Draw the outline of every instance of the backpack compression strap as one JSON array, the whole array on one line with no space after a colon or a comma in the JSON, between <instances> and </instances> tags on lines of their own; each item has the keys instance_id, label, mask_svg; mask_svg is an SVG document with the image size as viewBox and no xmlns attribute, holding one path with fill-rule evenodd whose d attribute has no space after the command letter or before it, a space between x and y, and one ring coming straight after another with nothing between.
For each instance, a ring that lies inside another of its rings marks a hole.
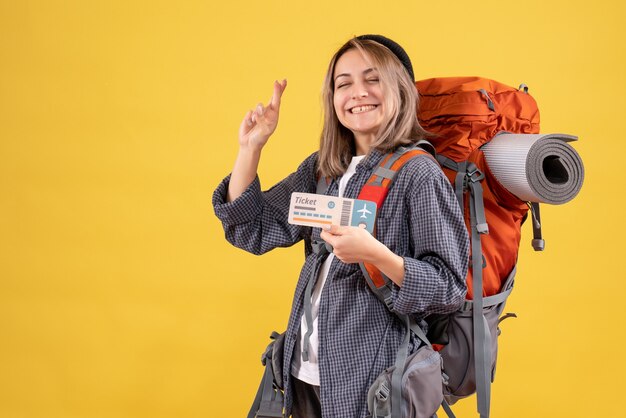
<instances>
[{"instance_id":1,"label":"backpack compression strap","mask_svg":"<svg viewBox=\"0 0 626 418\"><path fill-rule=\"evenodd\" d=\"M454 186L461 209L464 212L464 205L463 196L465 191L469 190L471 262L473 281L472 319L474 362L476 384L477 408L481 418L488 418L490 411L491 383L490 374L490 368L492 357L490 350L490 339L496 336L491 336L487 322L483 312L485 301L483 297L483 259L481 239L481 234L487 234L488 230L483 201L483 191L480 181L484 178L484 174L473 163L465 161L458 163L442 155L438 155L437 160L444 166L457 172Z\"/></svg>"}]
</instances>

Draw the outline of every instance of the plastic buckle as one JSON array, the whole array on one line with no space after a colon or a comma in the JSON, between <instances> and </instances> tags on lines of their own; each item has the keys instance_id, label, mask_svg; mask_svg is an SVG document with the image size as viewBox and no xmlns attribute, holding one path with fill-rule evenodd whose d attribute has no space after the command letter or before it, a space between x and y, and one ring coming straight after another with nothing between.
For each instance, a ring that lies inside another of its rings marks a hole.
<instances>
[{"instance_id":1,"label":"plastic buckle","mask_svg":"<svg viewBox=\"0 0 626 418\"><path fill-rule=\"evenodd\" d=\"M377 398L381 401L385 401L388 399L390 392L388 387L383 383L375 393Z\"/></svg>"},{"instance_id":2,"label":"plastic buckle","mask_svg":"<svg viewBox=\"0 0 626 418\"><path fill-rule=\"evenodd\" d=\"M392 296L391 294L383 300L388 309L393 312L394 301Z\"/></svg>"},{"instance_id":3,"label":"plastic buckle","mask_svg":"<svg viewBox=\"0 0 626 418\"><path fill-rule=\"evenodd\" d=\"M480 170L473 164L469 165L467 171L467 179L473 183L480 181L485 178L485 177L484 173Z\"/></svg>"}]
</instances>

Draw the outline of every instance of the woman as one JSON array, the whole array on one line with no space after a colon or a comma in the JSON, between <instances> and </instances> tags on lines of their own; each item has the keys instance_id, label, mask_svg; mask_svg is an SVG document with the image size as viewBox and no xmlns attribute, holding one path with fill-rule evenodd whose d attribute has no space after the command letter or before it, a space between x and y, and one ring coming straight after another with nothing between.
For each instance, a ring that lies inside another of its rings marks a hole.
<instances>
[{"instance_id":1,"label":"woman","mask_svg":"<svg viewBox=\"0 0 626 418\"><path fill-rule=\"evenodd\" d=\"M354 198L385 155L400 146L413 144L425 136L416 116L417 97L410 60L399 45L379 35L364 35L350 40L337 51L330 63L324 85L324 124L319 151L307 158L296 171L267 191L262 192L256 173L262 149L276 128L282 94L287 82L274 82L274 93L268 106L259 106L244 117L239 130L240 149L231 175L225 178L214 193L213 202L216 214L222 222L228 242L255 254L261 254L278 247L290 246L304 239L308 249L312 241L323 240L333 246L328 258L309 251L297 284L285 339L283 372L286 414L295 417L365 417L367 413L367 390L382 370L392 365L405 331L404 325L368 288L357 262L370 262L393 281L393 310L400 314L411 314L419 321L428 314L453 312L462 302L466 293L465 278L468 261L467 232L451 186L436 163L427 156L416 156L402 168L377 215L376 238L362 228L334 226L327 230L292 225L287 222L290 197L293 192L316 193L317 178L329 179L326 195ZM316 281L310 300L310 317L304 314L306 286L310 280ZM418 339L412 338L411 351L417 349Z\"/></svg>"}]
</instances>

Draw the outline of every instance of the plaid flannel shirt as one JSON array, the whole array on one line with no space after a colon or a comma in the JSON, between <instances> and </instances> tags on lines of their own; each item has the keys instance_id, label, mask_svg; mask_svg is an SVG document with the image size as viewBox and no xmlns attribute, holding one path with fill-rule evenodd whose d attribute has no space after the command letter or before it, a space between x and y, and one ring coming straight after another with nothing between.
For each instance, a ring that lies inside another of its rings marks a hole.
<instances>
[{"instance_id":1,"label":"plaid flannel shirt","mask_svg":"<svg viewBox=\"0 0 626 418\"><path fill-rule=\"evenodd\" d=\"M418 320L431 313L447 313L456 310L463 301L466 293L465 281L469 259L469 245L466 227L452 188L437 163L427 156L417 156L407 163L399 173L384 203L377 213L376 237L396 254L404 257L405 273L402 287L393 286L393 308L397 313L414 315ZM384 369L394 364L396 353L405 332L404 326L370 290L357 264L346 264L334 258L322 293L319 310L319 360L322 415L326 418L367 417L366 397L369 387ZM316 152L302 163L296 171L267 191L262 192L258 176L240 197L231 202L226 202L229 175L220 183L212 196L215 213L222 223L228 242L253 254L262 254L277 247L288 247L300 241L319 240L321 229L292 225L287 222L291 192L316 193ZM296 286L285 342L283 375L285 384L285 408L289 415L292 401L290 370L295 346L303 313L303 295L308 280L321 263L316 254L308 252ZM385 155L373 149L356 168L356 172L347 185L344 197L357 198L360 190ZM338 179L333 179L325 194L338 196ZM410 350L414 350L419 341L413 336Z\"/></svg>"}]
</instances>

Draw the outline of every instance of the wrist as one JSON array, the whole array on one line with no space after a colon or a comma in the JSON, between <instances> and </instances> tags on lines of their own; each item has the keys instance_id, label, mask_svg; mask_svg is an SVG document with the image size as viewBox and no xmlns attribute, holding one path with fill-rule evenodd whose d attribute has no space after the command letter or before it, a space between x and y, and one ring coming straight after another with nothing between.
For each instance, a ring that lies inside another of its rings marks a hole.
<instances>
[{"instance_id":1,"label":"wrist","mask_svg":"<svg viewBox=\"0 0 626 418\"><path fill-rule=\"evenodd\" d=\"M235 166L239 168L245 172L252 171L256 174L257 169L259 165L261 154L261 149L257 149L248 147L240 147L238 154L236 158Z\"/></svg>"},{"instance_id":2,"label":"wrist","mask_svg":"<svg viewBox=\"0 0 626 418\"><path fill-rule=\"evenodd\" d=\"M374 238L374 243L371 247L366 261L367 262L374 265L379 265L385 262L384 261L389 259L391 255L394 255L391 250L379 241Z\"/></svg>"},{"instance_id":3,"label":"wrist","mask_svg":"<svg viewBox=\"0 0 626 418\"><path fill-rule=\"evenodd\" d=\"M253 158L260 158L261 152L263 147L261 146L245 145L240 145L238 153L238 156L248 159Z\"/></svg>"}]
</instances>

